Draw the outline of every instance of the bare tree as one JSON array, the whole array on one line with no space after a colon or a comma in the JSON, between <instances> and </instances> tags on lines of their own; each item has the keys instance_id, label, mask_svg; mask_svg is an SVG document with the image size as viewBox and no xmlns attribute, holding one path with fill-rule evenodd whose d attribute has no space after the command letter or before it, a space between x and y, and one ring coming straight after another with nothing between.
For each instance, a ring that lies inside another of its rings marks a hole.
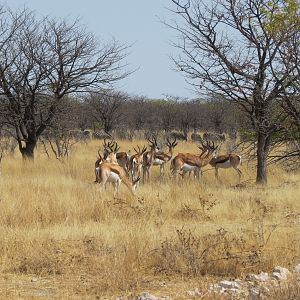
<instances>
[{"instance_id":1,"label":"bare tree","mask_svg":"<svg viewBox=\"0 0 300 300\"><path fill-rule=\"evenodd\" d=\"M5 125L14 129L19 148L24 158L33 158L38 138L51 123L59 108L64 97L71 94L95 91L102 86L108 85L127 76L129 72L122 72L124 66L123 62L126 55L126 46L113 42L106 44L99 43L93 34L86 31L84 27L76 20L70 23L65 20L45 19L39 20L34 13L27 10L22 10L14 12L4 7L0 7L0 94L1 114L5 121Z\"/></svg>"},{"instance_id":2,"label":"bare tree","mask_svg":"<svg viewBox=\"0 0 300 300\"><path fill-rule=\"evenodd\" d=\"M295 70L294 64L288 67L282 61L280 54L285 44L299 28L299 24L297 15L299 11L299 6L296 0L287 1L281 0L266 1L262 0L214 0L210 2L199 0L170 0L175 7L173 11L177 16L179 20L166 24L178 32L180 42L176 45L182 52L174 61L179 70L183 71L190 82L200 92L204 87L206 92L218 94L238 104L250 119L256 138L256 146L257 168L256 183L267 183L267 157L269 153L271 140L275 133L282 129L282 123L285 118L279 108L282 101L281 93L292 84L295 79L292 75Z\"/></svg>"},{"instance_id":3,"label":"bare tree","mask_svg":"<svg viewBox=\"0 0 300 300\"><path fill-rule=\"evenodd\" d=\"M78 122L76 115L77 105L76 100L69 97L65 97L61 100L61 104L55 115L52 120L51 124L46 128L39 138L39 140L43 147L43 151L50 157L50 153L54 154L54 156L58 159L69 157L72 149L78 140L74 136L74 127L75 129ZM81 133L79 130L76 132Z\"/></svg>"},{"instance_id":4,"label":"bare tree","mask_svg":"<svg viewBox=\"0 0 300 300\"><path fill-rule=\"evenodd\" d=\"M101 90L93 93L88 97L87 102L90 107L92 115L95 121L101 124L105 131L105 132L110 133L112 129L116 128L116 127L121 121L124 116L122 110L122 106L127 99L127 95L123 93L111 90Z\"/></svg>"}]
</instances>

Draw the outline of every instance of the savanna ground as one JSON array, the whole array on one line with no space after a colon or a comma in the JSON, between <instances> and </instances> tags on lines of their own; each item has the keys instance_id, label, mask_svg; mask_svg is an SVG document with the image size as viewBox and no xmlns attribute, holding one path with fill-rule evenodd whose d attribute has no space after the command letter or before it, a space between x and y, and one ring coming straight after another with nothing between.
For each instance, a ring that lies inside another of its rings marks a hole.
<instances>
[{"instance_id":1,"label":"savanna ground","mask_svg":"<svg viewBox=\"0 0 300 300\"><path fill-rule=\"evenodd\" d=\"M122 186L119 194L115 199L110 188L101 193L94 181L94 163L100 142L93 141L87 144L77 144L71 157L62 162L55 159L49 159L37 151L35 162L23 162L20 155L3 159L0 181L0 298L42 299L47 298L95 299L112 298L118 296L133 296L145 290L158 296L169 296L173 299L185 299L187 290L197 287L202 288L221 279L243 278L248 273L269 272L277 265L290 268L300 261L300 173L287 173L274 165L270 167L268 187L256 186L254 164L243 163L241 168L243 172L242 185L237 185L238 177L234 170L220 170L221 182L216 182L213 171L207 166L200 182L188 178L174 182L169 179L169 163L166 167L166 177L162 184L158 179L158 167L154 167L152 184L140 185L135 197L131 196L126 187ZM189 143L180 143L174 153L184 151L197 152L196 145ZM142 142L120 142L121 150L127 150ZM282 300L288 293L285 288L277 298Z\"/></svg>"}]
</instances>

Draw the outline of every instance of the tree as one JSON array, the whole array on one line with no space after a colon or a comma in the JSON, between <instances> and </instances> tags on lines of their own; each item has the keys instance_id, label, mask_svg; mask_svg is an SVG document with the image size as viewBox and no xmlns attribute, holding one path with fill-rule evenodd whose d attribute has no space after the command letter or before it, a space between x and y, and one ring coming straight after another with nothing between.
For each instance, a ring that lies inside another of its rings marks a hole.
<instances>
[{"instance_id":1,"label":"tree","mask_svg":"<svg viewBox=\"0 0 300 300\"><path fill-rule=\"evenodd\" d=\"M264 184L267 182L267 159L270 149L270 144L274 135L282 129L282 123L285 119L280 108L282 101L282 95L293 83L300 73L295 74L295 63L288 67L282 60L281 51L299 28L299 6L296 0L225 0L221 1L213 0L209 5L207 1L197 0L171 0L174 6L173 12L178 16L179 20L167 25L179 32L179 43L175 45L181 50L181 54L173 60L178 69L184 72L189 82L200 92L205 88L206 92L219 95L238 104L250 120L255 133L256 143L257 171L256 182Z\"/></svg>"},{"instance_id":2,"label":"tree","mask_svg":"<svg viewBox=\"0 0 300 300\"><path fill-rule=\"evenodd\" d=\"M124 116L122 110L122 106L127 99L127 95L123 93L115 91L109 90L102 90L91 94L87 100L88 105L90 106L91 112L95 120L103 126L105 132L110 133L112 129L113 129L119 124Z\"/></svg>"},{"instance_id":3,"label":"tree","mask_svg":"<svg viewBox=\"0 0 300 300\"><path fill-rule=\"evenodd\" d=\"M126 51L127 47L114 41L106 44L100 44L94 35L86 30L77 20L71 23L66 21L47 18L39 20L34 13L25 9L14 12L3 6L0 9L0 91L1 119L6 127L14 128L14 135L18 142L23 158L33 158L36 145L39 137L51 123L63 102L62 99L68 95L89 92L97 90L102 86L109 85L127 76L129 72L123 72L123 61L127 54Z\"/></svg>"}]
</instances>

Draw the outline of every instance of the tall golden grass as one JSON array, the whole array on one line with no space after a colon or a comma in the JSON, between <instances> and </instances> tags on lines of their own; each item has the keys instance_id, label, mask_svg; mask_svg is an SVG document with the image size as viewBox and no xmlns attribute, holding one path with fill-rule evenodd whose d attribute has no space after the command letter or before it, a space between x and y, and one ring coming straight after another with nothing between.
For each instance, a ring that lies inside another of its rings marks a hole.
<instances>
[{"instance_id":1,"label":"tall golden grass","mask_svg":"<svg viewBox=\"0 0 300 300\"><path fill-rule=\"evenodd\" d=\"M132 196L125 186L121 187L119 195L114 199L112 189L101 192L94 182L94 163L100 142L93 141L87 144L77 144L70 158L60 161L48 158L38 151L34 162L23 161L19 155L3 159L0 181L0 256L1 268L0 283L5 287L0 290L0 297L28 296L33 297L92 298L134 294L146 289L159 295L169 295L179 299L190 286L202 286L222 278L241 278L250 272L270 271L276 264L291 268L300 256L300 173L287 173L275 166L270 167L268 187L259 187L254 184L255 173L254 164L244 162L242 167L244 184L238 185L238 177L234 170L220 170L221 183L215 180L213 171L207 166L200 182L188 178L174 182L169 177L169 163L166 168L166 175L163 181L158 180L159 170L154 168L151 184L140 184L136 196ZM192 143L181 143L175 152L196 152L197 148ZM120 143L121 149L127 150L138 144L143 145L145 141ZM37 281L29 281L36 276Z\"/></svg>"}]
</instances>

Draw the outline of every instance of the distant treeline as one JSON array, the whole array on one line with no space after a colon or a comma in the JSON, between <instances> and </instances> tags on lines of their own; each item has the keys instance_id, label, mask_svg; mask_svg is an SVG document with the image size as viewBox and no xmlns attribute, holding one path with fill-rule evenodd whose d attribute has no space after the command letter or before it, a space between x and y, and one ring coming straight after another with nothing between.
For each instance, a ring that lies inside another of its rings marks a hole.
<instances>
[{"instance_id":1,"label":"distant treeline","mask_svg":"<svg viewBox=\"0 0 300 300\"><path fill-rule=\"evenodd\" d=\"M132 130L163 131L167 132L174 131L179 131L183 133L202 131L213 131L219 133L229 133L243 129L249 128L249 124L236 105L220 98L196 99L190 100L168 97L164 99L149 99L145 97L141 97L129 96L119 92L105 91L101 92L82 99L66 99L64 104L60 107L60 113L55 119L53 126L56 126L73 129L92 129L95 131L102 129L109 133L113 130Z\"/></svg>"}]
</instances>

